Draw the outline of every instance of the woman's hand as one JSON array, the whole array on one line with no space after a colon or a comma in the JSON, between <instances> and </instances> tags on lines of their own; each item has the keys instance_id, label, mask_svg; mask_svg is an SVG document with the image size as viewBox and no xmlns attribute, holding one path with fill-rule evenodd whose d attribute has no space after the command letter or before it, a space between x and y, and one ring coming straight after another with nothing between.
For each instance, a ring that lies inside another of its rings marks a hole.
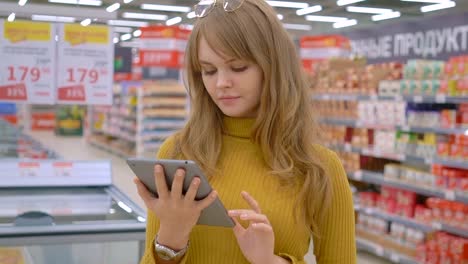
<instances>
[{"instance_id":1,"label":"woman's hand","mask_svg":"<svg viewBox=\"0 0 468 264\"><path fill-rule=\"evenodd\" d=\"M240 193L250 206L252 210L241 209L237 210L230 210L228 214L232 217L236 224L233 230L240 248L243 254L249 262L254 264L281 263L278 256L274 256L274 233L269 221L265 215L261 214L261 210L256 200L246 192ZM249 226L245 228L240 224L238 218L249 222Z\"/></svg>"},{"instance_id":2,"label":"woman's hand","mask_svg":"<svg viewBox=\"0 0 468 264\"><path fill-rule=\"evenodd\" d=\"M142 198L147 208L151 211L159 218L160 224L158 235L158 242L175 250L183 249L188 243L190 232L197 222L202 210L208 207L217 197L217 193L213 191L205 198L199 201L195 201L195 197L200 184L200 178L193 179L189 188L185 195L182 194L183 184L185 176L185 172L182 168L177 170L172 183L171 191L169 191L165 178L163 167L156 164L154 173L158 197L155 197L138 178L133 179L137 187L139 196Z\"/></svg>"}]
</instances>

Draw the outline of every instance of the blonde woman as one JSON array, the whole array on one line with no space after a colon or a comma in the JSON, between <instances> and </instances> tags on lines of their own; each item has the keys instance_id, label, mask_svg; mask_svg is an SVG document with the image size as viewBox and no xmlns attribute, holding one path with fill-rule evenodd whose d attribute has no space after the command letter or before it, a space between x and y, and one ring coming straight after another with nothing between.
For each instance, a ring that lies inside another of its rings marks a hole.
<instances>
[{"instance_id":1,"label":"blonde woman","mask_svg":"<svg viewBox=\"0 0 468 264\"><path fill-rule=\"evenodd\" d=\"M313 243L314 254L319 264L356 264L354 217L352 197L345 173L336 154L317 144L307 88L294 45L272 8L264 0L203 0L194 8L198 18L188 43L186 54L187 85L191 101L191 115L185 127L166 141L156 156L161 159L188 159L196 161L208 177L214 191L205 200L195 201L194 197L200 181L196 177L186 195L181 193L184 171L179 169L171 188L158 188L159 198L152 196L142 183L135 179L138 190L148 209L146 247L142 263L196 263L205 264L238 263L268 264L283 263L305 263L304 258L309 248L309 243ZM211 204L218 196L236 223L235 228L227 228L196 225L200 212ZM158 187L166 185L161 167L155 166L155 178Z\"/></svg>"}]
</instances>

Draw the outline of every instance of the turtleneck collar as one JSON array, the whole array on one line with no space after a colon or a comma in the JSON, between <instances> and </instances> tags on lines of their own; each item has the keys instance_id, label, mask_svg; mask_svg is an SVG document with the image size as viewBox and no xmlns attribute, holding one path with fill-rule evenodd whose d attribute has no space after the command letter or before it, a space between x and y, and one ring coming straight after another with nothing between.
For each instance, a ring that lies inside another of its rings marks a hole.
<instances>
[{"instance_id":1,"label":"turtleneck collar","mask_svg":"<svg viewBox=\"0 0 468 264\"><path fill-rule=\"evenodd\" d=\"M237 118L225 116L223 117L224 133L226 134L235 137L246 138L250 138L252 130L252 128L255 122L255 118Z\"/></svg>"}]
</instances>

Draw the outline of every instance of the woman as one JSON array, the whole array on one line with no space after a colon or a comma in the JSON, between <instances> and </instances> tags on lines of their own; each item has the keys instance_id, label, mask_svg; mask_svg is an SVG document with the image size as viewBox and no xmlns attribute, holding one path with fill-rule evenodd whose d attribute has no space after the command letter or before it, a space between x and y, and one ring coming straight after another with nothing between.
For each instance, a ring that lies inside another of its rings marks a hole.
<instances>
[{"instance_id":1,"label":"woman","mask_svg":"<svg viewBox=\"0 0 468 264\"><path fill-rule=\"evenodd\" d=\"M195 9L198 19L188 42L186 53L186 68L189 93L191 100L191 115L185 127L167 140L159 150L157 157L161 159L188 159L196 161L208 177L214 191L205 200L193 201L200 179L194 179L187 193L182 195L183 170L178 171L171 188L158 188L159 198L152 196L140 181L135 180L140 195L148 208L147 239L146 251L141 263L303 263L311 242L318 263L356 263L353 202L345 172L336 154L316 144L307 84L301 70L295 47L273 9L263 0L200 1ZM200 214L218 195L237 225L233 228L226 228L195 225ZM166 185L161 167L155 166L155 176L158 187Z\"/></svg>"}]
</instances>

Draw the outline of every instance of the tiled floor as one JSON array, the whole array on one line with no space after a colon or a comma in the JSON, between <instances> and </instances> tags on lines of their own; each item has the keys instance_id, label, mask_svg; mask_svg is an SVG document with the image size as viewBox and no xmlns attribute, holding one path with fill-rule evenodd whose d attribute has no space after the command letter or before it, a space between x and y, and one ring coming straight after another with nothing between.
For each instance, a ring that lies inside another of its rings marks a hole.
<instances>
[{"instance_id":1,"label":"tiled floor","mask_svg":"<svg viewBox=\"0 0 468 264\"><path fill-rule=\"evenodd\" d=\"M100 150L87 144L83 138L79 137L57 137L51 132L32 132L31 135L42 143L47 147L54 150L65 159L72 160L96 160L98 159L111 160L113 168L113 183L133 200L143 208L144 208L144 203L140 200L132 181L133 174L123 159L116 156ZM358 252L358 264L384 264L391 263L372 255L362 252ZM315 263L310 255L306 255L306 260L308 264Z\"/></svg>"}]
</instances>

